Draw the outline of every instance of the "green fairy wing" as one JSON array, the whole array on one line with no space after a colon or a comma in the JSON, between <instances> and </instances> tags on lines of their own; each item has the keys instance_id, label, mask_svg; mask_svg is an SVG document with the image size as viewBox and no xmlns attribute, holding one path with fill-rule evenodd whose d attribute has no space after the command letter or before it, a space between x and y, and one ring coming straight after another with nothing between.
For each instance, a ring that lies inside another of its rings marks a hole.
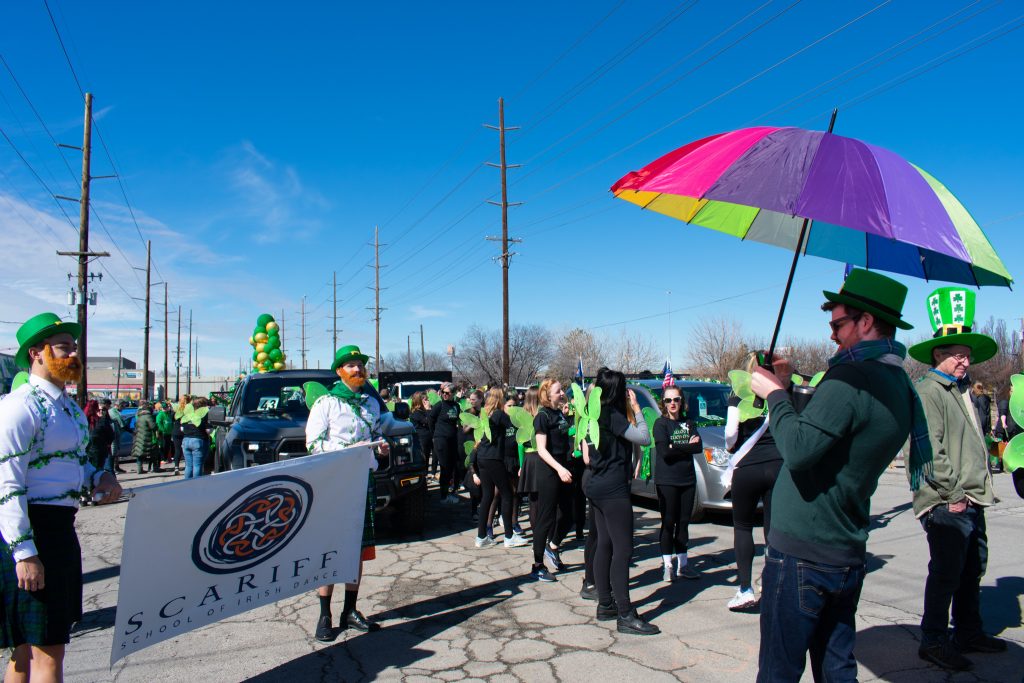
<instances>
[{"instance_id":1,"label":"green fairy wing","mask_svg":"<svg viewBox=\"0 0 1024 683\"><path fill-rule=\"evenodd\" d=\"M816 387L817 385L825 375L825 371L821 371L812 376L808 384L811 387Z\"/></svg>"},{"instance_id":2,"label":"green fairy wing","mask_svg":"<svg viewBox=\"0 0 1024 683\"><path fill-rule=\"evenodd\" d=\"M1024 425L1024 375L1020 374L1015 374L1010 377L1012 392L1009 401L1009 413L1018 425Z\"/></svg>"},{"instance_id":3,"label":"green fairy wing","mask_svg":"<svg viewBox=\"0 0 1024 683\"><path fill-rule=\"evenodd\" d=\"M459 420L462 426L470 428L475 431L478 427L479 417L467 411L459 414Z\"/></svg>"},{"instance_id":4,"label":"green fairy wing","mask_svg":"<svg viewBox=\"0 0 1024 683\"><path fill-rule=\"evenodd\" d=\"M317 399L329 392L328 388L320 382L312 381L303 384L302 387L304 392L306 405L308 409L312 408Z\"/></svg>"},{"instance_id":5,"label":"green fairy wing","mask_svg":"<svg viewBox=\"0 0 1024 683\"><path fill-rule=\"evenodd\" d=\"M468 411L470 408L470 404L468 399L464 398L459 401L459 406L462 411Z\"/></svg>"},{"instance_id":6,"label":"green fairy wing","mask_svg":"<svg viewBox=\"0 0 1024 683\"><path fill-rule=\"evenodd\" d=\"M756 397L751 388L751 374L745 371L736 369L729 372L728 374L731 386L733 391L740 400L738 407L740 421L744 421L758 417L764 414L764 409L759 409L754 406L754 402Z\"/></svg>"},{"instance_id":7,"label":"green fairy wing","mask_svg":"<svg viewBox=\"0 0 1024 683\"><path fill-rule=\"evenodd\" d=\"M513 424L516 428L516 441L520 444L524 444L532 440L535 434L534 423L533 424L534 417L522 407L515 406L509 408L507 412Z\"/></svg>"},{"instance_id":8,"label":"green fairy wing","mask_svg":"<svg viewBox=\"0 0 1024 683\"><path fill-rule=\"evenodd\" d=\"M489 416L486 409L481 409L481 413L479 417L479 425L477 429L474 429L474 437L477 442L481 441L485 436L490 443L492 439Z\"/></svg>"},{"instance_id":9,"label":"green fairy wing","mask_svg":"<svg viewBox=\"0 0 1024 683\"><path fill-rule=\"evenodd\" d=\"M432 406L436 404L441 400L439 395L436 390L430 389L427 394L428 401L430 404Z\"/></svg>"},{"instance_id":10,"label":"green fairy wing","mask_svg":"<svg viewBox=\"0 0 1024 683\"><path fill-rule=\"evenodd\" d=\"M385 404L389 412L393 412L395 408L395 402L393 401L386 401Z\"/></svg>"},{"instance_id":11,"label":"green fairy wing","mask_svg":"<svg viewBox=\"0 0 1024 683\"><path fill-rule=\"evenodd\" d=\"M651 466L652 454L654 447L653 438L650 444L642 447L642 456L640 472L640 478L647 480L651 479ZM657 420L658 414L653 408L646 407L642 409L642 416L648 427L648 433L653 435L654 422Z\"/></svg>"},{"instance_id":12,"label":"green fairy wing","mask_svg":"<svg viewBox=\"0 0 1024 683\"><path fill-rule=\"evenodd\" d=\"M28 372L24 371L19 371L14 377L12 381L12 385L11 390L12 392L19 388L22 385L28 382L30 376Z\"/></svg>"},{"instance_id":13,"label":"green fairy wing","mask_svg":"<svg viewBox=\"0 0 1024 683\"><path fill-rule=\"evenodd\" d=\"M595 447L599 447L600 441L600 433L598 421L601 414L601 401L602 389L599 387L593 387L587 401L587 407L586 411L587 421L587 428L584 436L588 436Z\"/></svg>"}]
</instances>

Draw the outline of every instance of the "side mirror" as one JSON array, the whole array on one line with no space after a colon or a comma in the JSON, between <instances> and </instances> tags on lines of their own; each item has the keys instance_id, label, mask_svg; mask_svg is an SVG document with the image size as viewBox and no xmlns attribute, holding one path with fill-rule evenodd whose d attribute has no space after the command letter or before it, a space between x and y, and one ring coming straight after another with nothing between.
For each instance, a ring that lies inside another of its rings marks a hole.
<instances>
[{"instance_id":1,"label":"side mirror","mask_svg":"<svg viewBox=\"0 0 1024 683\"><path fill-rule=\"evenodd\" d=\"M394 407L393 412L395 419L406 421L409 419L410 413L409 405L404 402L397 402Z\"/></svg>"},{"instance_id":2,"label":"side mirror","mask_svg":"<svg viewBox=\"0 0 1024 683\"><path fill-rule=\"evenodd\" d=\"M211 406L208 411L208 420L211 425L216 426L227 426L228 424L226 417L226 408L223 406Z\"/></svg>"}]
</instances>

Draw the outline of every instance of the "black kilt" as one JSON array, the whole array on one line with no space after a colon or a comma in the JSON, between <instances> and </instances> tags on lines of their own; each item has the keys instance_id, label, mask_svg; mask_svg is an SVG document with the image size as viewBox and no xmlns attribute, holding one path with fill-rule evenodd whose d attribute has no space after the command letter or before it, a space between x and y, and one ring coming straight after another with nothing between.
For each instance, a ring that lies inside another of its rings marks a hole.
<instances>
[{"instance_id":1,"label":"black kilt","mask_svg":"<svg viewBox=\"0 0 1024 683\"><path fill-rule=\"evenodd\" d=\"M39 559L44 569L44 589L31 592L18 588L14 559L5 544L0 550L0 647L11 648L26 644L41 646L66 644L70 642L71 627L82 618L83 587L81 550L74 525L77 507L29 504L28 511Z\"/></svg>"}]
</instances>

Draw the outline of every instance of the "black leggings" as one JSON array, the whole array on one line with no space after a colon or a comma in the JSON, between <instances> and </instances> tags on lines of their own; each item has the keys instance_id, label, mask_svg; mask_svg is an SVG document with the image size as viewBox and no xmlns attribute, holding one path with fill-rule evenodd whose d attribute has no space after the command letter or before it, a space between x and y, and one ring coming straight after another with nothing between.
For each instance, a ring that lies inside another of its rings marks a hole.
<instances>
[{"instance_id":1,"label":"black leggings","mask_svg":"<svg viewBox=\"0 0 1024 683\"><path fill-rule=\"evenodd\" d=\"M770 528L771 494L782 464L780 459L736 468L733 473L732 484L734 543L740 589L747 589L751 587L751 577L754 552L753 528L758 502L763 500L764 536L766 542Z\"/></svg>"},{"instance_id":2,"label":"black leggings","mask_svg":"<svg viewBox=\"0 0 1024 683\"><path fill-rule=\"evenodd\" d=\"M439 488L442 498L447 497L451 492L456 469L457 445L457 437L453 435L452 437L433 437L433 452L440 466L440 477ZM458 482L454 482L457 489Z\"/></svg>"},{"instance_id":3,"label":"black leggings","mask_svg":"<svg viewBox=\"0 0 1024 683\"><path fill-rule=\"evenodd\" d=\"M538 464L539 470L536 477L537 492L530 495L532 510L534 564L543 563L544 550L548 541L557 547L564 538L572 524L572 485L562 483L556 472L542 461Z\"/></svg>"},{"instance_id":4,"label":"black leggings","mask_svg":"<svg viewBox=\"0 0 1024 683\"><path fill-rule=\"evenodd\" d=\"M512 515L514 499L511 485L507 471L504 464L501 460L492 460L482 459L477 461L482 499L480 509L477 538L484 538L487 534L487 528L492 520L491 506L494 499L496 486L500 497L500 504L505 538L510 539L513 534L512 528L514 520Z\"/></svg>"},{"instance_id":5,"label":"black leggings","mask_svg":"<svg viewBox=\"0 0 1024 683\"><path fill-rule=\"evenodd\" d=\"M587 522L587 499L583 491L583 475L585 471L585 467L581 459L570 457L568 468L572 475L573 480L571 485L572 495L572 524L569 528L569 531L575 530L577 542L584 539L584 532Z\"/></svg>"},{"instance_id":6,"label":"black leggings","mask_svg":"<svg viewBox=\"0 0 1024 683\"><path fill-rule=\"evenodd\" d=\"M587 534L584 549L584 556L585 570L584 583L587 585L595 585L594 570L594 557L598 541L598 533L595 516L595 506L590 501L587 518Z\"/></svg>"},{"instance_id":7,"label":"black leggings","mask_svg":"<svg viewBox=\"0 0 1024 683\"><path fill-rule=\"evenodd\" d=\"M602 500L592 500L598 534L594 560L594 575L600 604L607 605L611 603L613 590L620 617L629 616L632 610L628 592L629 566L633 551L633 508L629 498L615 498Z\"/></svg>"},{"instance_id":8,"label":"black leggings","mask_svg":"<svg viewBox=\"0 0 1024 683\"><path fill-rule=\"evenodd\" d=\"M685 553L688 545L688 526L693 508L696 486L695 484L683 486L658 484L656 488L662 521L659 537L660 549L662 555Z\"/></svg>"},{"instance_id":9,"label":"black leggings","mask_svg":"<svg viewBox=\"0 0 1024 683\"><path fill-rule=\"evenodd\" d=\"M424 463L429 467L430 474L436 474L438 465L436 457L433 457L433 439L427 432L425 437L417 437L418 439Z\"/></svg>"}]
</instances>

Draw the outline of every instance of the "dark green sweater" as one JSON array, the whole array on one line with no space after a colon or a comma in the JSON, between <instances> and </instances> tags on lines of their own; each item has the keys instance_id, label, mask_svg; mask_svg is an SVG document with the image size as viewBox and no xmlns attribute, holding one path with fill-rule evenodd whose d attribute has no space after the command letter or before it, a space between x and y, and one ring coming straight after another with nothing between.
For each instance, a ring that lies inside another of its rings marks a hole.
<instances>
[{"instance_id":1,"label":"dark green sweater","mask_svg":"<svg viewBox=\"0 0 1024 683\"><path fill-rule=\"evenodd\" d=\"M772 522L768 543L778 551L810 561L839 566L854 566L863 564L870 520L870 496L876 491L878 479L902 447L910 431L913 410L911 382L902 367L874 361L837 364L827 372L804 411L797 415L786 391L776 391L768 396L771 432L785 461L772 495Z\"/></svg>"}]
</instances>

